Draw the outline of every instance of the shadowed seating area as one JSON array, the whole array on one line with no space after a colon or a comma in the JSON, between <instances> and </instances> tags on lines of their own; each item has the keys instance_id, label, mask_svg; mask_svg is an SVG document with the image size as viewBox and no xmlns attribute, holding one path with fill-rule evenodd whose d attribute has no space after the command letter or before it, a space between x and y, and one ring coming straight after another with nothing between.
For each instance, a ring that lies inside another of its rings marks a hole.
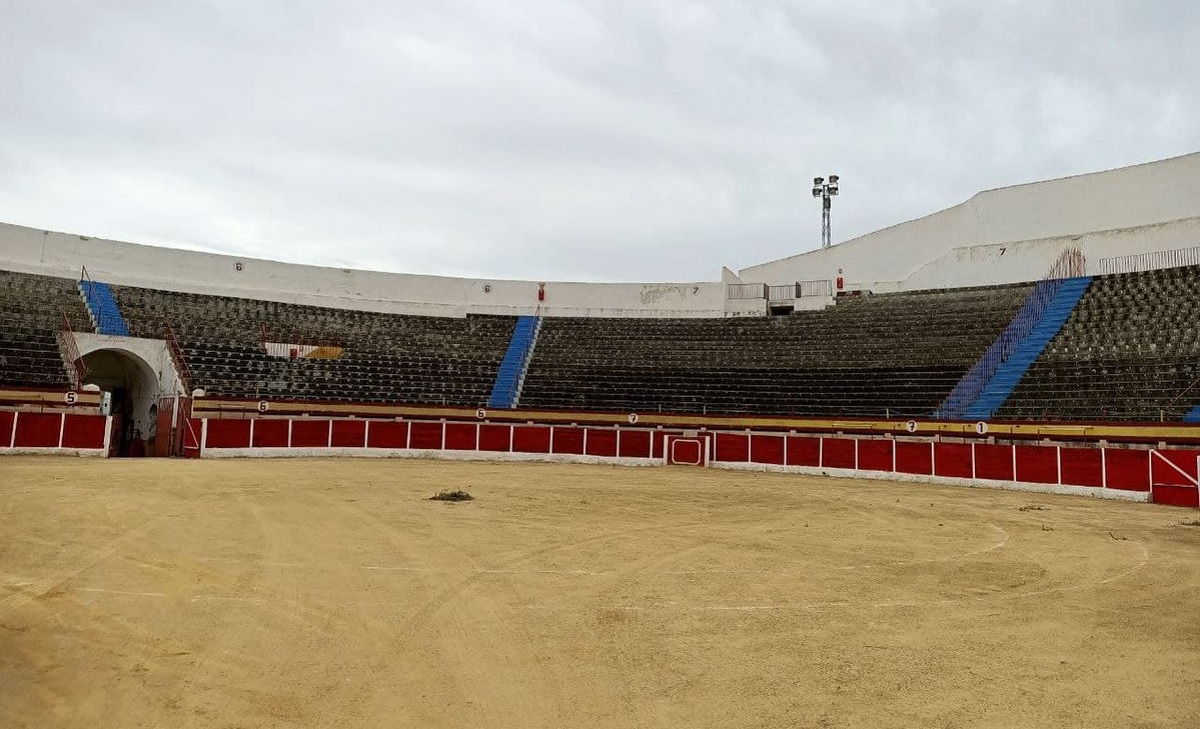
<instances>
[{"instance_id":1,"label":"shadowed seating area","mask_svg":"<svg viewBox=\"0 0 1200 729\"><path fill-rule=\"evenodd\" d=\"M1095 420L1178 420L1200 400L1200 343L1197 332L1200 319L1200 266L1185 266L1160 270L1096 277L1068 320L1014 390L997 415L1004 419Z\"/></svg>"},{"instance_id":2,"label":"shadowed seating area","mask_svg":"<svg viewBox=\"0 0 1200 729\"><path fill-rule=\"evenodd\" d=\"M471 316L464 318L410 316L300 305L253 299L181 293L113 285L114 294L134 336L162 338L168 321L176 333L195 388L203 388L209 396L364 402L391 402L476 406L486 402L514 325L516 317ZM340 358L275 357L268 354L263 342L343 348Z\"/></svg>"},{"instance_id":3,"label":"shadowed seating area","mask_svg":"<svg viewBox=\"0 0 1200 729\"><path fill-rule=\"evenodd\" d=\"M64 327L64 314L75 331L92 331L88 314L76 287L76 280L4 271L0 271L0 385L36 388L66 389L70 384L57 335Z\"/></svg>"},{"instance_id":4,"label":"shadowed seating area","mask_svg":"<svg viewBox=\"0 0 1200 729\"><path fill-rule=\"evenodd\" d=\"M543 325L520 402L523 407L570 408L648 412L693 412L852 416L928 416L1011 319L1033 285L914 292L843 298L827 309L774 318L703 319L547 318Z\"/></svg>"}]
</instances>

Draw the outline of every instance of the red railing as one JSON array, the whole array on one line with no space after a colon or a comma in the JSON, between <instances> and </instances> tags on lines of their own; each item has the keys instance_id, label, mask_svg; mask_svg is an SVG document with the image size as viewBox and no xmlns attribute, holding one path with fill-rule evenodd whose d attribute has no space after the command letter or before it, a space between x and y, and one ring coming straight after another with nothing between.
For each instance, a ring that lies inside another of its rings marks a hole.
<instances>
[{"instance_id":1,"label":"red railing","mask_svg":"<svg viewBox=\"0 0 1200 729\"><path fill-rule=\"evenodd\" d=\"M164 337L174 365L185 393L191 393L192 389L190 372L185 361L181 347L172 326L169 322L164 321Z\"/></svg>"}]
</instances>

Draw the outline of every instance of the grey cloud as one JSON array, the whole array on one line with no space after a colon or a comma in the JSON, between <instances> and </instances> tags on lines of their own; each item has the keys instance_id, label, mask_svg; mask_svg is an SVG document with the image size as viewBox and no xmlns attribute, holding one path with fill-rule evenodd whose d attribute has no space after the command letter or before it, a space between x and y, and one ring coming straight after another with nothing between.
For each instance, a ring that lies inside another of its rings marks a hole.
<instances>
[{"instance_id":1,"label":"grey cloud","mask_svg":"<svg viewBox=\"0 0 1200 729\"><path fill-rule=\"evenodd\" d=\"M47 0L11 7L0 33L0 220L83 233L321 264L456 275L587 280L712 280L723 263L741 267L813 248L819 236L818 208L807 195L811 176L837 171L845 184L834 214L835 239L843 239L955 204L979 189L1124 165L1200 149L1200 102L1190 89L1200 68L1200 10L1192 2L945 2L850 0L839 2L470 2L131 2L103 6Z\"/></svg>"}]
</instances>

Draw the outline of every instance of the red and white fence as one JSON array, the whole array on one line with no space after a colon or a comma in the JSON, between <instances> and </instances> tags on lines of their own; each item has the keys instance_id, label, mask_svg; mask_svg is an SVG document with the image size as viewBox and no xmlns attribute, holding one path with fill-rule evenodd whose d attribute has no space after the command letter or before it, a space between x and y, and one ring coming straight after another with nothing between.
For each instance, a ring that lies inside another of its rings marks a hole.
<instances>
[{"instance_id":1,"label":"red and white fence","mask_svg":"<svg viewBox=\"0 0 1200 729\"><path fill-rule=\"evenodd\" d=\"M0 454L49 454L107 456L111 441L112 418L107 416L58 412L0 411Z\"/></svg>"},{"instance_id":2,"label":"red and white fence","mask_svg":"<svg viewBox=\"0 0 1200 729\"><path fill-rule=\"evenodd\" d=\"M249 419L192 419L185 433L184 453L206 457L301 457L310 456L427 457L461 459L595 462L637 465L689 465L943 483L1061 493L1069 493L1197 507L1200 481L1200 450L1165 450L1048 445L1014 445L974 442L803 435L775 432L691 431L629 427L472 422L294 418L253 418Z\"/></svg>"},{"instance_id":3,"label":"red and white fence","mask_svg":"<svg viewBox=\"0 0 1200 729\"><path fill-rule=\"evenodd\" d=\"M999 444L967 442L803 436L774 433L719 433L714 436L712 462L716 467L924 481L1062 493L1072 493L1197 507L1200 476L1200 451Z\"/></svg>"}]
</instances>

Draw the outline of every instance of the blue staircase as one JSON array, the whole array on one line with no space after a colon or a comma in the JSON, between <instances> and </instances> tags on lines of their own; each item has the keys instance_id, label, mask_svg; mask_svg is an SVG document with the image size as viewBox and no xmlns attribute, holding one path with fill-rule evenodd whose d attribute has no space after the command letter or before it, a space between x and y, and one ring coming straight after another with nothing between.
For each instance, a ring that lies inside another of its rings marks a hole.
<instances>
[{"instance_id":1,"label":"blue staircase","mask_svg":"<svg viewBox=\"0 0 1200 729\"><path fill-rule=\"evenodd\" d=\"M540 316L520 316L518 320L505 355L501 362L488 404L492 408L515 408L518 402L525 375L540 329Z\"/></svg>"},{"instance_id":2,"label":"blue staircase","mask_svg":"<svg viewBox=\"0 0 1200 729\"><path fill-rule=\"evenodd\" d=\"M126 322L120 312L119 307L108 284L85 279L80 282L79 286L81 294L92 318L97 333L108 335L129 336L129 330Z\"/></svg>"},{"instance_id":3,"label":"blue staircase","mask_svg":"<svg viewBox=\"0 0 1200 729\"><path fill-rule=\"evenodd\" d=\"M941 419L965 419L966 409L978 400L984 388L996 373L1001 364L1010 357L1018 345L1025 339L1040 320L1062 284L1063 279L1044 279L1036 284L1006 327L973 366L961 379L935 412L933 417Z\"/></svg>"},{"instance_id":4,"label":"blue staircase","mask_svg":"<svg viewBox=\"0 0 1200 729\"><path fill-rule=\"evenodd\" d=\"M964 414L967 419L986 420L1001 407L1025 373L1063 326L1091 283L1091 277L1085 276L1075 278L1063 279L1038 320L1006 359L1001 362L974 402L965 408Z\"/></svg>"},{"instance_id":5,"label":"blue staircase","mask_svg":"<svg viewBox=\"0 0 1200 729\"><path fill-rule=\"evenodd\" d=\"M1195 423L1200 423L1200 405L1197 405L1184 415L1183 420L1184 422Z\"/></svg>"}]
</instances>

